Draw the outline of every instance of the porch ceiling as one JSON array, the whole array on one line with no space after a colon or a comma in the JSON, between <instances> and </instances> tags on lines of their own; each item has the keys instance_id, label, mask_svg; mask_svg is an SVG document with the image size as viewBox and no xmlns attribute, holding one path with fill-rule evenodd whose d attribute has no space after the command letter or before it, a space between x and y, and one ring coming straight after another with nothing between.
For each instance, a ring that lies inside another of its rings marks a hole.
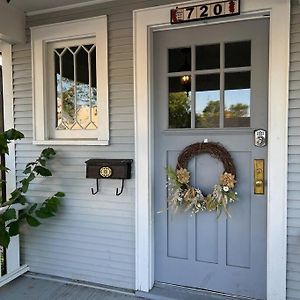
<instances>
[{"instance_id":1,"label":"porch ceiling","mask_svg":"<svg viewBox=\"0 0 300 300\"><path fill-rule=\"evenodd\" d=\"M57 8L70 5L74 5L79 4L86 5L105 2L111 1L113 0L92 0L88 1L82 0L10 0L10 4L6 4L16 8L17 8L27 13L41 10L48 9ZM7 1L5 0L0 0L0 3L7 3Z\"/></svg>"}]
</instances>

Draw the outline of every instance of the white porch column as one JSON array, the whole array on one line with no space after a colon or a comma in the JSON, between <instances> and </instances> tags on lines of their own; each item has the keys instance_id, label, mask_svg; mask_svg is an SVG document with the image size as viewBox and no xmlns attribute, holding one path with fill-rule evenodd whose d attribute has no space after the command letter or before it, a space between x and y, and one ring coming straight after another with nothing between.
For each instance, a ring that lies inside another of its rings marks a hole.
<instances>
[{"instance_id":1,"label":"white porch column","mask_svg":"<svg viewBox=\"0 0 300 300\"><path fill-rule=\"evenodd\" d=\"M4 128L6 130L14 127L13 100L13 90L12 67L12 46L8 43L0 41L0 51L2 55L3 95ZM2 277L0 273L0 287L14 279L29 270L27 265L20 266L20 247L19 236L15 236L11 238L10 244L6 252L6 264L7 274ZM15 154L15 143L12 141L9 145L9 151L10 155L6 155L5 162L6 160L6 166L11 170L6 176L6 195L8 199L11 193L16 187ZM0 4L0 25L1 23L1 15L2 13ZM0 30L1 32L1 25Z\"/></svg>"}]
</instances>

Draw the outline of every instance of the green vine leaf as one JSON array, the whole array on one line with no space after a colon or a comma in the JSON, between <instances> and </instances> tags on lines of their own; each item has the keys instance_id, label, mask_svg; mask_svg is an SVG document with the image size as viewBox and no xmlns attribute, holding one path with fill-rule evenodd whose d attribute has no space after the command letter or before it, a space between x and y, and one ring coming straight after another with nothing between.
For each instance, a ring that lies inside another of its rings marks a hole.
<instances>
[{"instance_id":1,"label":"green vine leaf","mask_svg":"<svg viewBox=\"0 0 300 300\"><path fill-rule=\"evenodd\" d=\"M39 220L30 215L26 215L26 220L29 225L33 227L36 227L40 225L41 224Z\"/></svg>"},{"instance_id":2,"label":"green vine leaf","mask_svg":"<svg viewBox=\"0 0 300 300\"><path fill-rule=\"evenodd\" d=\"M3 133L7 140L11 141L12 140L16 140L24 138L24 134L19 131L16 130L12 128L8 130Z\"/></svg>"},{"instance_id":3,"label":"green vine leaf","mask_svg":"<svg viewBox=\"0 0 300 300\"><path fill-rule=\"evenodd\" d=\"M37 207L38 205L39 204L36 203L32 204L28 210L28 214L32 214Z\"/></svg>"},{"instance_id":4,"label":"green vine leaf","mask_svg":"<svg viewBox=\"0 0 300 300\"><path fill-rule=\"evenodd\" d=\"M45 206L41 207L35 211L36 216L39 218L47 218L55 216L54 212L52 210L49 206Z\"/></svg>"},{"instance_id":5,"label":"green vine leaf","mask_svg":"<svg viewBox=\"0 0 300 300\"><path fill-rule=\"evenodd\" d=\"M6 248L8 247L10 241L10 237L8 233L5 229L5 226L3 229L1 226L0 231L0 245Z\"/></svg>"},{"instance_id":6,"label":"green vine leaf","mask_svg":"<svg viewBox=\"0 0 300 300\"><path fill-rule=\"evenodd\" d=\"M53 196L60 198L64 197L65 195L66 194L62 192L58 192Z\"/></svg>"},{"instance_id":7,"label":"green vine leaf","mask_svg":"<svg viewBox=\"0 0 300 300\"><path fill-rule=\"evenodd\" d=\"M7 209L2 215L2 219L5 221L8 221L16 219L16 210L13 208L9 208L11 209Z\"/></svg>"},{"instance_id":8,"label":"green vine leaf","mask_svg":"<svg viewBox=\"0 0 300 300\"><path fill-rule=\"evenodd\" d=\"M11 194L11 196L10 200L13 200L18 198L21 194L20 190L18 189L14 190Z\"/></svg>"},{"instance_id":9,"label":"green vine leaf","mask_svg":"<svg viewBox=\"0 0 300 300\"><path fill-rule=\"evenodd\" d=\"M42 166L46 166L46 160L41 158L42 159L38 159L38 161Z\"/></svg>"},{"instance_id":10,"label":"green vine leaf","mask_svg":"<svg viewBox=\"0 0 300 300\"><path fill-rule=\"evenodd\" d=\"M26 168L30 167L36 164L36 162L29 162L28 164L27 162Z\"/></svg>"},{"instance_id":11,"label":"green vine leaf","mask_svg":"<svg viewBox=\"0 0 300 300\"><path fill-rule=\"evenodd\" d=\"M31 166L28 166L28 168L27 166L23 172L23 174L27 174L31 173Z\"/></svg>"},{"instance_id":12,"label":"green vine leaf","mask_svg":"<svg viewBox=\"0 0 300 300\"><path fill-rule=\"evenodd\" d=\"M29 183L28 179L26 178L21 181L22 185L22 192L25 193L28 191Z\"/></svg>"},{"instance_id":13,"label":"green vine leaf","mask_svg":"<svg viewBox=\"0 0 300 300\"><path fill-rule=\"evenodd\" d=\"M8 225L9 229L9 233L8 231L10 237L11 237L15 236L19 234L20 222L19 220L12 222Z\"/></svg>"},{"instance_id":14,"label":"green vine leaf","mask_svg":"<svg viewBox=\"0 0 300 300\"><path fill-rule=\"evenodd\" d=\"M52 176L52 175L51 171L44 167L40 166L36 166L34 169L35 172L40 175L45 177Z\"/></svg>"},{"instance_id":15,"label":"green vine leaf","mask_svg":"<svg viewBox=\"0 0 300 300\"><path fill-rule=\"evenodd\" d=\"M26 197L24 195L20 194L17 198L14 199L13 204L18 204L16 203L24 205L28 202Z\"/></svg>"},{"instance_id":16,"label":"green vine leaf","mask_svg":"<svg viewBox=\"0 0 300 300\"><path fill-rule=\"evenodd\" d=\"M47 148L43 150L41 154L41 157L45 157L46 159L50 159L52 157L56 154L55 150L52 148Z\"/></svg>"},{"instance_id":17,"label":"green vine leaf","mask_svg":"<svg viewBox=\"0 0 300 300\"><path fill-rule=\"evenodd\" d=\"M24 171L23 172L26 176L19 182L20 184L11 194L8 200L4 202L0 195L0 207L5 208L0 214L0 245L6 248L8 247L10 241L10 237L19 234L20 226L21 222L26 220L29 225L35 227L39 226L41 223L38 218L46 218L54 216L57 213L61 198L65 197L63 192L58 192L53 196L45 200L42 204L34 203L30 203L24 194L28 191L31 182L39 175L46 177L52 176L51 172L47 167L47 161L53 157L56 153L53 148L47 148L41 151L41 154L35 161L27 163ZM11 141L24 138L24 135L20 132L14 129L11 129L0 134L0 154L9 154L9 149L8 145ZM17 214L15 208L13 208L13 204L20 204L27 205L27 208ZM9 169L0 164L0 171L8 172ZM0 187L3 187L5 181L0 179Z\"/></svg>"},{"instance_id":18,"label":"green vine leaf","mask_svg":"<svg viewBox=\"0 0 300 300\"><path fill-rule=\"evenodd\" d=\"M6 172L10 171L10 169L2 165L0 165L0 171L5 171Z\"/></svg>"}]
</instances>

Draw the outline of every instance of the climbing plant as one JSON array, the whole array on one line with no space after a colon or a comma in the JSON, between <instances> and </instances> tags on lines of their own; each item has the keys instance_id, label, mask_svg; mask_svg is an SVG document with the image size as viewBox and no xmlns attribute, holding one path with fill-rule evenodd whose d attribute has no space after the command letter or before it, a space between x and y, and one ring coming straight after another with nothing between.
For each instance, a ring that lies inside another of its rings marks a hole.
<instances>
[{"instance_id":1,"label":"climbing plant","mask_svg":"<svg viewBox=\"0 0 300 300\"><path fill-rule=\"evenodd\" d=\"M41 224L40 219L52 217L56 215L61 200L64 196L64 193L60 192L55 193L53 196L46 199L41 203L34 203L28 200L25 195L28 190L30 184L37 176L48 177L53 175L46 165L48 160L55 156L55 151L51 148L44 149L36 160L27 164L23 173L25 176L19 183L17 188L13 191L11 193L9 198L5 200L1 194L0 199L0 245L7 248L10 242L10 238L19 234L20 226L21 222L26 222L31 226L36 227ZM13 141L24 138L24 135L20 132L14 129L10 129L0 134L0 155L9 154L9 149L8 145ZM0 169L1 172L8 173L10 169L6 168L1 162ZM23 209L18 213L16 209L16 205L22 205ZM2 179L0 183L1 189L2 191L6 181Z\"/></svg>"}]
</instances>

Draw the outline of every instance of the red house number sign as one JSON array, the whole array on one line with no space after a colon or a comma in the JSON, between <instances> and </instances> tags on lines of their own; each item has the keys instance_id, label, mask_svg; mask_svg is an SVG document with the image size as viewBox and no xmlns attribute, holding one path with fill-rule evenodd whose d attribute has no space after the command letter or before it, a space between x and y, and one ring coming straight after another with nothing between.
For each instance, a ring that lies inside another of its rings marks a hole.
<instances>
[{"instance_id":1,"label":"red house number sign","mask_svg":"<svg viewBox=\"0 0 300 300\"><path fill-rule=\"evenodd\" d=\"M212 18L228 16L236 15L240 14L240 0L224 0L226 1L210 2L204 3L200 5L178 8L171 10L171 24L174 24L186 22Z\"/></svg>"}]
</instances>

